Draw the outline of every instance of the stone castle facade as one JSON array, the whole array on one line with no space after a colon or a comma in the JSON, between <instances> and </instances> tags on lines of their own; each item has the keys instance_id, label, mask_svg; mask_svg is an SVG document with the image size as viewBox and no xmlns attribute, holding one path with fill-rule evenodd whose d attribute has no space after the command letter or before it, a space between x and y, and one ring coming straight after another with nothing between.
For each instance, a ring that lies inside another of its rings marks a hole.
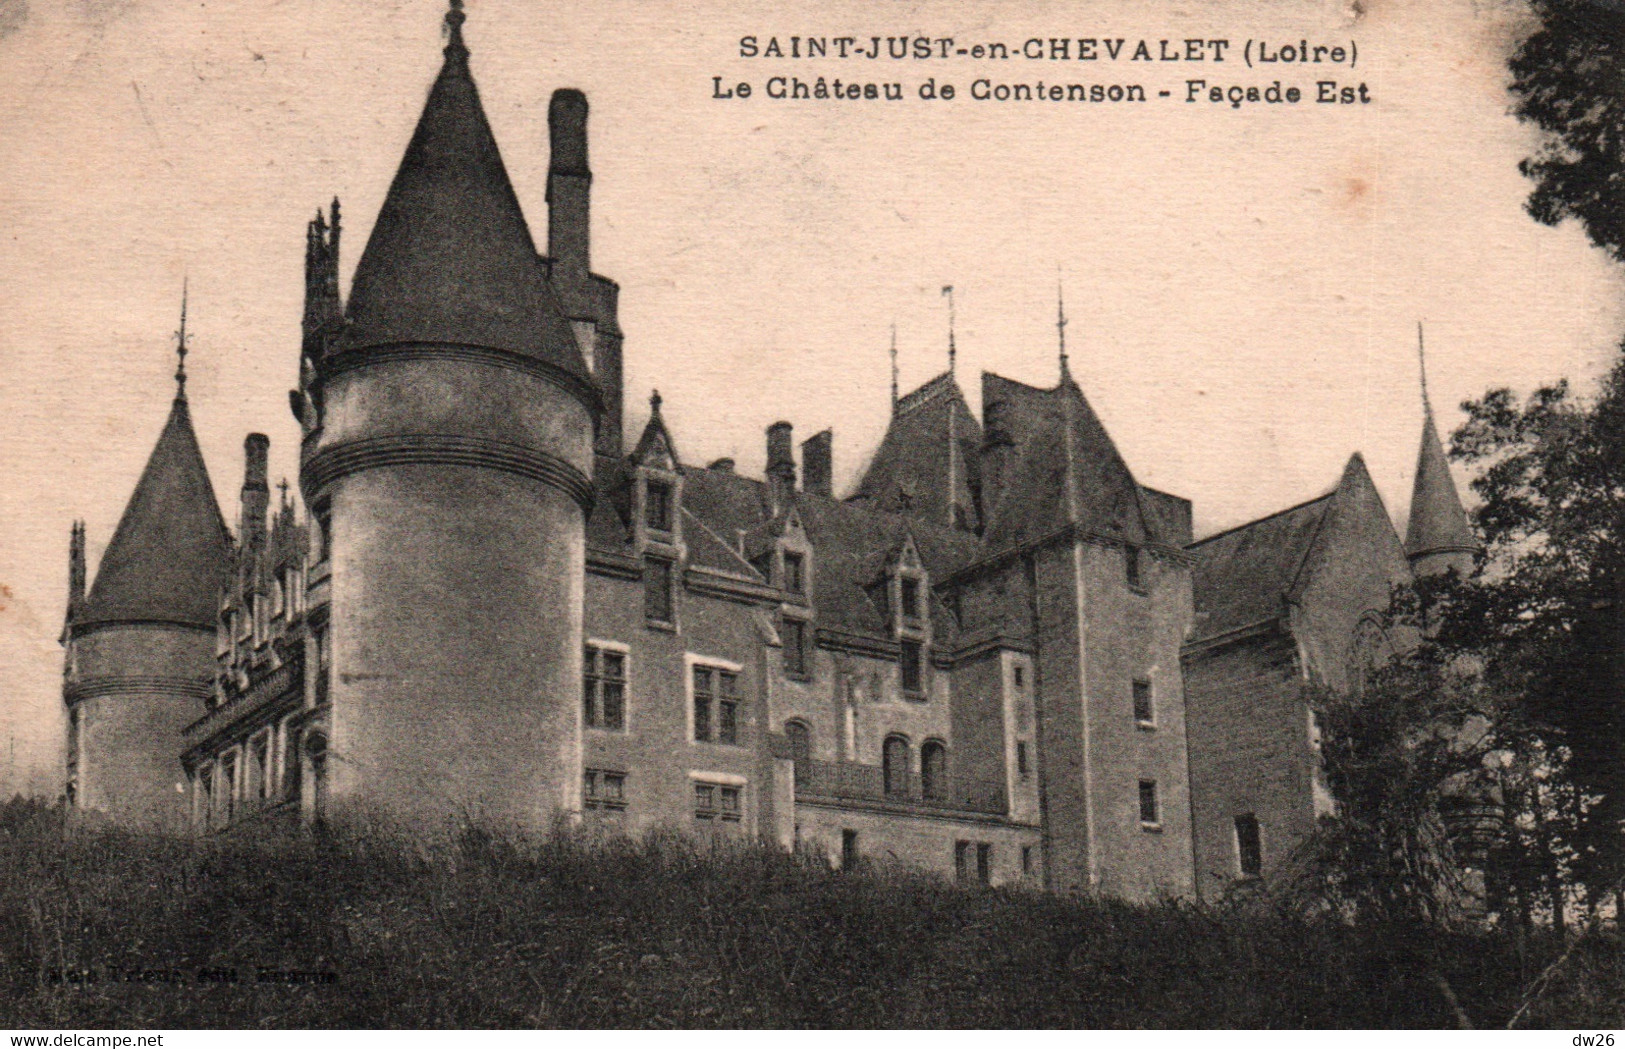
<instances>
[{"instance_id":1,"label":"stone castle facade","mask_svg":"<svg viewBox=\"0 0 1625 1049\"><path fill-rule=\"evenodd\" d=\"M571 89L553 95L546 253L537 250L481 107L454 3L444 64L342 301L338 202L307 227L305 316L292 408L303 428L299 515L285 488L272 506L264 436L248 435L237 533L226 529L192 428L183 372L172 412L88 590L82 525L73 530L65 646L66 788L71 805L144 827L243 832L299 820L379 821L433 833L471 819L538 831L562 819L638 831L675 826L822 853L836 864L891 859L975 881L1146 897L1216 893L1279 867L1325 807L1303 681L1339 683L1370 646L1393 584L1470 561L1475 546L1430 417L1425 423L1410 528L1401 542L1357 454L1329 495L1194 542L1190 501L1139 484L1064 364L1052 389L984 373L980 423L951 370L895 401L887 433L852 495L835 497L830 431L795 444L790 423L768 426L766 477L685 462L653 396L651 419L635 441L624 440L618 285L590 269L587 100Z\"/></svg>"}]
</instances>

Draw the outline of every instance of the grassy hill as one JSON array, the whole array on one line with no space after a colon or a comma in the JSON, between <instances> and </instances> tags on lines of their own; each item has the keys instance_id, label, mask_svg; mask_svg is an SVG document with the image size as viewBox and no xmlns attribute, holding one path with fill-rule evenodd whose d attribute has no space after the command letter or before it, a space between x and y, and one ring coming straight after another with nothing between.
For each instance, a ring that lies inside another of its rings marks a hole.
<instances>
[{"instance_id":1,"label":"grassy hill","mask_svg":"<svg viewBox=\"0 0 1625 1049\"><path fill-rule=\"evenodd\" d=\"M342 837L194 843L103 831L64 832L59 811L16 800L0 810L0 1025L19 1028L370 1027L1450 1027L1457 1021L1435 981L1391 935L1329 923L1306 924L1264 914L959 888L901 872L834 873L758 847L711 848L681 838L591 842L570 836L520 843L473 834L442 848ZM1500 1026L1559 948L1487 935L1440 945L1446 978L1475 1024ZM1526 1018L1528 1026L1615 1027L1625 1025L1625 971L1618 937L1592 937L1566 961Z\"/></svg>"}]
</instances>

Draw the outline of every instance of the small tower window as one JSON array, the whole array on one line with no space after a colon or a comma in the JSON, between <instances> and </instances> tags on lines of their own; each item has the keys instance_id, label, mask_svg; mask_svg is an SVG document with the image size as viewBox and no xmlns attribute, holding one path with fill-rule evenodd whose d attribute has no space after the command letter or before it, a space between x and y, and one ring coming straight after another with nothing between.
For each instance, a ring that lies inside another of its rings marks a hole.
<instances>
[{"instance_id":1,"label":"small tower window","mask_svg":"<svg viewBox=\"0 0 1625 1049\"><path fill-rule=\"evenodd\" d=\"M1018 777L1024 781L1029 777L1029 763L1027 742L1023 741L1016 741L1016 760Z\"/></svg>"},{"instance_id":2,"label":"small tower window","mask_svg":"<svg viewBox=\"0 0 1625 1049\"><path fill-rule=\"evenodd\" d=\"M1160 826L1160 814L1156 780L1140 780L1138 787L1140 821L1143 828L1154 828Z\"/></svg>"},{"instance_id":3,"label":"small tower window","mask_svg":"<svg viewBox=\"0 0 1625 1049\"><path fill-rule=\"evenodd\" d=\"M650 480L646 483L645 506L645 525L651 530L667 532L672 531L671 510L671 486L663 482Z\"/></svg>"},{"instance_id":4,"label":"small tower window","mask_svg":"<svg viewBox=\"0 0 1625 1049\"><path fill-rule=\"evenodd\" d=\"M1126 585L1132 589L1138 591L1143 589L1142 566L1142 558L1141 549L1134 545L1126 545L1124 548Z\"/></svg>"},{"instance_id":5,"label":"small tower window","mask_svg":"<svg viewBox=\"0 0 1625 1049\"><path fill-rule=\"evenodd\" d=\"M1152 685L1150 681L1145 679L1135 679L1132 684L1133 715L1138 726L1150 728L1154 726L1154 710Z\"/></svg>"},{"instance_id":6,"label":"small tower window","mask_svg":"<svg viewBox=\"0 0 1625 1049\"><path fill-rule=\"evenodd\" d=\"M1239 871L1242 877L1248 878L1260 877L1262 869L1261 838L1259 822L1253 813L1235 816L1234 823Z\"/></svg>"}]
</instances>

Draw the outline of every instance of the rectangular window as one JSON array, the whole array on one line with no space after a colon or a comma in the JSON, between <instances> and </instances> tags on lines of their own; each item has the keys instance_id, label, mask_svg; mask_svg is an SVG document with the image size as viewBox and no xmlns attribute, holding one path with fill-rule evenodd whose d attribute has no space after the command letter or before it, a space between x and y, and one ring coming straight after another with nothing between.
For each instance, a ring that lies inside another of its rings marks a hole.
<instances>
[{"instance_id":1,"label":"rectangular window","mask_svg":"<svg viewBox=\"0 0 1625 1049\"><path fill-rule=\"evenodd\" d=\"M1021 850L1021 860L1022 872L1024 876L1030 876L1033 872L1033 851L1032 846L1023 846Z\"/></svg>"},{"instance_id":2,"label":"rectangular window","mask_svg":"<svg viewBox=\"0 0 1625 1049\"><path fill-rule=\"evenodd\" d=\"M900 644L902 687L905 692L918 693L923 690L922 655L922 646L918 640L904 639Z\"/></svg>"},{"instance_id":3,"label":"rectangular window","mask_svg":"<svg viewBox=\"0 0 1625 1049\"><path fill-rule=\"evenodd\" d=\"M841 866L843 870L850 870L855 868L860 861L859 842L859 832L851 829L842 829L842 859Z\"/></svg>"},{"instance_id":4,"label":"rectangular window","mask_svg":"<svg viewBox=\"0 0 1625 1049\"><path fill-rule=\"evenodd\" d=\"M645 524L648 529L665 532L672 531L671 512L671 489L668 484L653 480L646 482L645 495Z\"/></svg>"},{"instance_id":5,"label":"rectangular window","mask_svg":"<svg viewBox=\"0 0 1625 1049\"><path fill-rule=\"evenodd\" d=\"M916 619L920 618L919 597L919 581L914 579L905 577L900 579L899 584L901 615L906 619Z\"/></svg>"},{"instance_id":6,"label":"rectangular window","mask_svg":"<svg viewBox=\"0 0 1625 1049\"><path fill-rule=\"evenodd\" d=\"M1124 549L1125 561L1125 577L1127 586L1135 591L1142 589L1143 582L1142 578L1141 551L1139 547L1132 545L1126 545Z\"/></svg>"},{"instance_id":7,"label":"rectangular window","mask_svg":"<svg viewBox=\"0 0 1625 1049\"><path fill-rule=\"evenodd\" d=\"M787 552L783 553L784 573L784 589L793 594L800 595L804 594L806 586L804 557L801 553Z\"/></svg>"},{"instance_id":8,"label":"rectangular window","mask_svg":"<svg viewBox=\"0 0 1625 1049\"><path fill-rule=\"evenodd\" d=\"M1262 869L1261 839L1259 822L1254 814L1249 813L1235 817L1234 821L1239 870L1242 877L1249 878L1260 877Z\"/></svg>"},{"instance_id":9,"label":"rectangular window","mask_svg":"<svg viewBox=\"0 0 1625 1049\"><path fill-rule=\"evenodd\" d=\"M620 811L626 809L625 773L595 769L585 769L584 774L583 794L585 808L592 810Z\"/></svg>"},{"instance_id":10,"label":"rectangular window","mask_svg":"<svg viewBox=\"0 0 1625 1049\"><path fill-rule=\"evenodd\" d=\"M1148 727L1154 725L1154 712L1152 686L1150 680L1136 679L1132 683L1133 714L1137 724Z\"/></svg>"},{"instance_id":11,"label":"rectangular window","mask_svg":"<svg viewBox=\"0 0 1625 1049\"><path fill-rule=\"evenodd\" d=\"M695 782L694 787L694 813L696 820L711 823L739 823L742 818L742 788L738 786L703 782Z\"/></svg>"},{"instance_id":12,"label":"rectangular window","mask_svg":"<svg viewBox=\"0 0 1625 1049\"><path fill-rule=\"evenodd\" d=\"M1016 758L1018 777L1024 780L1028 778L1029 772L1027 745L1025 741L1017 741L1016 746Z\"/></svg>"},{"instance_id":13,"label":"rectangular window","mask_svg":"<svg viewBox=\"0 0 1625 1049\"><path fill-rule=\"evenodd\" d=\"M969 879L969 858L971 843L966 841L956 841L954 851L955 876L958 881L963 882Z\"/></svg>"},{"instance_id":14,"label":"rectangular window","mask_svg":"<svg viewBox=\"0 0 1625 1049\"><path fill-rule=\"evenodd\" d=\"M693 669L693 707L694 741L699 742L713 742L732 745L739 743L738 725L740 698L737 672L719 668L696 665Z\"/></svg>"},{"instance_id":15,"label":"rectangular window","mask_svg":"<svg viewBox=\"0 0 1625 1049\"><path fill-rule=\"evenodd\" d=\"M584 649L584 667L583 712L585 725L590 728L618 731L625 730L626 653L589 644Z\"/></svg>"},{"instance_id":16,"label":"rectangular window","mask_svg":"<svg viewBox=\"0 0 1625 1049\"><path fill-rule=\"evenodd\" d=\"M1024 686L1025 673L1024 675L1024 666L1017 664L1013 667L1014 683L1015 689L1022 689Z\"/></svg>"},{"instance_id":17,"label":"rectangular window","mask_svg":"<svg viewBox=\"0 0 1625 1049\"><path fill-rule=\"evenodd\" d=\"M672 583L672 562L659 558L644 558L645 617L654 622L669 623L673 622Z\"/></svg>"},{"instance_id":18,"label":"rectangular window","mask_svg":"<svg viewBox=\"0 0 1625 1049\"><path fill-rule=\"evenodd\" d=\"M1157 783L1152 780L1140 780L1138 789L1140 821L1143 826L1155 826L1160 824L1160 818L1157 793Z\"/></svg>"},{"instance_id":19,"label":"rectangular window","mask_svg":"<svg viewBox=\"0 0 1625 1049\"><path fill-rule=\"evenodd\" d=\"M793 676L806 676L805 636L806 624L799 620L786 618L782 622L782 648L783 668L786 673Z\"/></svg>"},{"instance_id":20,"label":"rectangular window","mask_svg":"<svg viewBox=\"0 0 1625 1049\"><path fill-rule=\"evenodd\" d=\"M977 873L977 880L979 884L986 886L991 884L992 864L992 845L988 843L978 843L976 847Z\"/></svg>"}]
</instances>

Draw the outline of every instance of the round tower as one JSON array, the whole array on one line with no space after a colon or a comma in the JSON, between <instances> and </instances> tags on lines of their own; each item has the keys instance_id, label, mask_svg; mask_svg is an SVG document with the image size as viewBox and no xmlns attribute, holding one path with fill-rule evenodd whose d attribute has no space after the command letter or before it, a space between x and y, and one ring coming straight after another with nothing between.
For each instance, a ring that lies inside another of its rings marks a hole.
<instances>
[{"instance_id":1,"label":"round tower","mask_svg":"<svg viewBox=\"0 0 1625 1049\"><path fill-rule=\"evenodd\" d=\"M181 369L171 412L85 596L84 532L76 526L70 557L70 601L63 639L66 650L63 695L68 717L65 790L71 807L98 812L126 826L179 832L186 824L185 775L180 762L182 728L203 715L215 668L217 602L229 565L229 539L193 429ZM183 306L180 353L185 354Z\"/></svg>"},{"instance_id":2,"label":"round tower","mask_svg":"<svg viewBox=\"0 0 1625 1049\"><path fill-rule=\"evenodd\" d=\"M356 270L341 329L320 353L308 401L317 414L305 442L300 482L314 519L312 584L327 578L327 613L316 695L328 703L324 795L328 813L433 832L469 818L535 830L579 807L585 529L599 397L514 194L469 71L459 3L452 3L444 62Z\"/></svg>"}]
</instances>

